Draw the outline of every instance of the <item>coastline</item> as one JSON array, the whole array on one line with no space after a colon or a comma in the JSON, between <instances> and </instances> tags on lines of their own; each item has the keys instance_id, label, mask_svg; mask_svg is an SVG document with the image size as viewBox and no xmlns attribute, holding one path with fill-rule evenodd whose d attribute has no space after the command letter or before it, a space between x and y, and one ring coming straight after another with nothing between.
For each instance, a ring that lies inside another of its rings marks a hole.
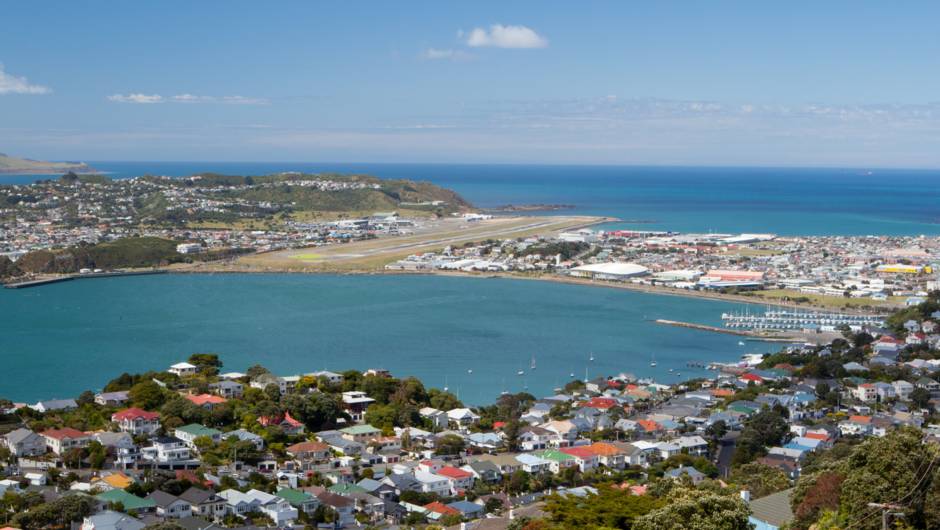
<instances>
[{"instance_id":1,"label":"coastline","mask_svg":"<svg viewBox=\"0 0 940 530\"><path fill-rule=\"evenodd\" d=\"M354 270L304 269L237 269L231 270L219 269L193 268L167 270L168 274L316 274L353 275L442 276L487 279L503 279L541 281L611 289L618 289L651 294L711 300L781 308L810 308L809 306L768 300L754 297L730 295L726 294L655 287L637 284L604 282L566 277L548 276L537 277L496 273L488 273L470 274L457 272L437 271Z\"/></svg>"}]
</instances>

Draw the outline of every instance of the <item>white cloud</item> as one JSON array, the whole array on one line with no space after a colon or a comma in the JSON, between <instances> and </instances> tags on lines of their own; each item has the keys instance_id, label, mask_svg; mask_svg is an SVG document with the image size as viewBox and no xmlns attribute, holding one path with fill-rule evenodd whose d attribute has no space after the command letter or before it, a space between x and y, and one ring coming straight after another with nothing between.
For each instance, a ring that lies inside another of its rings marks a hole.
<instances>
[{"instance_id":1,"label":"white cloud","mask_svg":"<svg viewBox=\"0 0 940 530\"><path fill-rule=\"evenodd\" d=\"M125 103L162 103L166 101L162 96L156 94L151 96L143 94L131 94L128 96L124 96L120 94L114 94L116 95L107 96L106 100L111 101Z\"/></svg>"},{"instance_id":2,"label":"white cloud","mask_svg":"<svg viewBox=\"0 0 940 530\"><path fill-rule=\"evenodd\" d=\"M474 47L487 46L506 48L543 48L548 46L548 40L540 36L534 31L523 26L503 26L499 24L490 25L489 31L482 28L476 28L471 31L467 40L467 45ZM458 37L463 34L460 30Z\"/></svg>"},{"instance_id":3,"label":"white cloud","mask_svg":"<svg viewBox=\"0 0 940 530\"><path fill-rule=\"evenodd\" d=\"M430 48L418 54L418 60L422 61L431 60L446 59L459 64L472 62L482 58L481 56L475 55L459 50L437 50Z\"/></svg>"},{"instance_id":4,"label":"white cloud","mask_svg":"<svg viewBox=\"0 0 940 530\"><path fill-rule=\"evenodd\" d=\"M52 92L52 89L48 87L35 85L30 85L25 77L15 77L5 73L3 63L0 63L0 95L12 93L23 94L43 94Z\"/></svg>"},{"instance_id":5,"label":"white cloud","mask_svg":"<svg viewBox=\"0 0 940 530\"><path fill-rule=\"evenodd\" d=\"M173 96L167 99L159 95L131 94L127 97L120 94L107 96L106 100L123 103L160 103L168 102L181 103L209 103L239 105L265 105L270 104L270 100L265 98L247 98L240 96L226 96L221 98L208 96L197 96L190 94L185 94Z\"/></svg>"}]
</instances>

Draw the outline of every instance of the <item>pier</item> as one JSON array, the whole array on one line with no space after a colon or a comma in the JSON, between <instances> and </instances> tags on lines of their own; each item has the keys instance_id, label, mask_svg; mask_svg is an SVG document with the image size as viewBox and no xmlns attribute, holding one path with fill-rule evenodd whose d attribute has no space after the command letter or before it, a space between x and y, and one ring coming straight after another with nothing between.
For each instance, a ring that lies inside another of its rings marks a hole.
<instances>
[{"instance_id":1,"label":"pier","mask_svg":"<svg viewBox=\"0 0 940 530\"><path fill-rule=\"evenodd\" d=\"M741 336L752 336L752 332L744 331L732 330L721 328L688 323L659 319L652 321L659 324L661 324L685 328L701 330L722 333Z\"/></svg>"},{"instance_id":2,"label":"pier","mask_svg":"<svg viewBox=\"0 0 940 530\"><path fill-rule=\"evenodd\" d=\"M52 277L46 277L30 280L8 283L4 285L4 289L21 289L81 279L118 277L125 276L137 276L144 275L163 274L168 271L160 269L159 270L137 271L112 272L108 273L91 273Z\"/></svg>"}]
</instances>

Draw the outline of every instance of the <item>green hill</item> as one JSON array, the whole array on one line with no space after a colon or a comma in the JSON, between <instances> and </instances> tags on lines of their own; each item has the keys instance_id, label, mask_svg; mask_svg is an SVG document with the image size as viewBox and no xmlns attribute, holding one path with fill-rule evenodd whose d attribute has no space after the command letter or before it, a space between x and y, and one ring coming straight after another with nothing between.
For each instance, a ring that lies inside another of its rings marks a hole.
<instances>
[{"instance_id":1,"label":"green hill","mask_svg":"<svg viewBox=\"0 0 940 530\"><path fill-rule=\"evenodd\" d=\"M80 173L97 173L97 170L86 164L79 162L72 162L56 163L11 157L0 152L0 174L61 174L69 172Z\"/></svg>"}]
</instances>

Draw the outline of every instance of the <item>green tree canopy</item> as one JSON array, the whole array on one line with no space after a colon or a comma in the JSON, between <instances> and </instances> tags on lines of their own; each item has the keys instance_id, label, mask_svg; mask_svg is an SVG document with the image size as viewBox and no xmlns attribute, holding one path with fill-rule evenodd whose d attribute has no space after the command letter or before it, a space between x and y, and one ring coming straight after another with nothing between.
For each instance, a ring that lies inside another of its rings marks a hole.
<instances>
[{"instance_id":1,"label":"green tree canopy","mask_svg":"<svg viewBox=\"0 0 940 530\"><path fill-rule=\"evenodd\" d=\"M550 515L550 521L563 528L595 530L616 528L621 529L635 528L635 523L640 517L648 514L662 503L647 495L635 496L630 489L614 489L609 483L596 485L597 495L590 494L585 497L569 495L567 499L555 493L549 497L544 508Z\"/></svg>"},{"instance_id":2,"label":"green tree canopy","mask_svg":"<svg viewBox=\"0 0 940 530\"><path fill-rule=\"evenodd\" d=\"M246 375L253 380L266 373L270 373L270 371L261 365L259 363L248 368Z\"/></svg>"},{"instance_id":3,"label":"green tree canopy","mask_svg":"<svg viewBox=\"0 0 940 530\"><path fill-rule=\"evenodd\" d=\"M792 486L788 476L783 470L755 462L743 465L729 477L731 482L749 491L753 500L759 498L788 489Z\"/></svg>"},{"instance_id":4,"label":"green tree canopy","mask_svg":"<svg viewBox=\"0 0 940 530\"><path fill-rule=\"evenodd\" d=\"M635 520L633 526L633 530L750 530L751 526L748 518L751 513L749 506L744 500L736 496L720 495L706 491L676 487L667 497L663 506Z\"/></svg>"}]
</instances>

